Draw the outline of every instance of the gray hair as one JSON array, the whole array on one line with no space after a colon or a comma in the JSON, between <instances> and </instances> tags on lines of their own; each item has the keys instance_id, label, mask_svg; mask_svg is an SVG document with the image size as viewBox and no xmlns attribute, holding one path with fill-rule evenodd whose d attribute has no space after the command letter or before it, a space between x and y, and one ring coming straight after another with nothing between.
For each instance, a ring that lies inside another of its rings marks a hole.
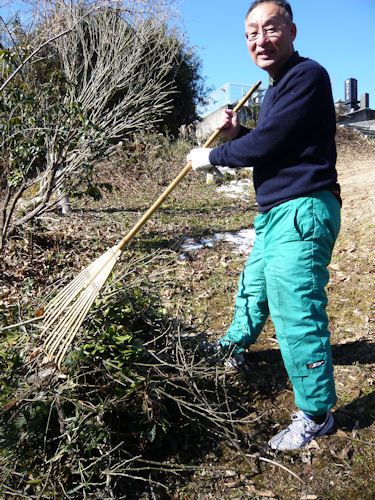
<instances>
[{"instance_id":1,"label":"gray hair","mask_svg":"<svg viewBox=\"0 0 375 500\"><path fill-rule=\"evenodd\" d=\"M246 20L249 15L251 11L257 7L259 5L266 2L273 3L284 9L291 22L293 22L293 14L292 9L288 1L282 0L255 0L251 5L246 15Z\"/></svg>"}]
</instances>

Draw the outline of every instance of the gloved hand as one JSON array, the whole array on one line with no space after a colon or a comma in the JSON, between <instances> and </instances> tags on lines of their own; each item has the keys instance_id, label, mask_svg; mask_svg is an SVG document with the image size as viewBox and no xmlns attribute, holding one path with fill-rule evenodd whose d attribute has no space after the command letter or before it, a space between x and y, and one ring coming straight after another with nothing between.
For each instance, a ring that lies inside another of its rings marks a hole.
<instances>
[{"instance_id":1,"label":"gloved hand","mask_svg":"<svg viewBox=\"0 0 375 500\"><path fill-rule=\"evenodd\" d=\"M209 160L209 155L212 148L194 148L189 153L186 158L187 162L191 161L193 170L198 171L210 171L213 167Z\"/></svg>"},{"instance_id":2,"label":"gloved hand","mask_svg":"<svg viewBox=\"0 0 375 500\"><path fill-rule=\"evenodd\" d=\"M245 367L246 361L243 352L237 352L233 347L231 348L222 345L220 341L210 342L205 341L198 345L198 349L206 358L210 358L211 362L223 361L226 368L233 369L240 369Z\"/></svg>"}]
</instances>

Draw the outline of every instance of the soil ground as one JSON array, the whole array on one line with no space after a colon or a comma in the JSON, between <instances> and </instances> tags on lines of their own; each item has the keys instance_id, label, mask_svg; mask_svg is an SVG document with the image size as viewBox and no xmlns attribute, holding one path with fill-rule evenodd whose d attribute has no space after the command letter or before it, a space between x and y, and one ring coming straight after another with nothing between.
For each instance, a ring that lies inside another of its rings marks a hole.
<instances>
[{"instance_id":1,"label":"soil ground","mask_svg":"<svg viewBox=\"0 0 375 500\"><path fill-rule=\"evenodd\" d=\"M374 286L375 258L375 157L373 148L360 136L341 129L338 135L338 171L343 200L341 232L336 244L330 268L330 280L327 290L329 298L328 310L335 368L335 376L338 402L333 411L339 429L334 435L317 440L301 451L283 455L275 454L272 459L280 465L262 465L262 473L247 484L247 492L252 498L313 499L375 498L375 481L374 477L375 459L375 290ZM247 394L256 401L257 416L260 408L264 411L262 420L247 430L253 440L250 448L265 454L264 447L260 444L289 423L290 414L294 409L294 397L281 362L272 324L268 323L257 343L248 354L250 368L247 377ZM211 492L206 498L245 498L246 489L235 490L233 479L223 480L221 493ZM290 473L296 473L304 482L302 487ZM229 311L225 308L223 328L230 317ZM289 469L289 473L282 469L281 465Z\"/></svg>"},{"instance_id":2,"label":"soil ground","mask_svg":"<svg viewBox=\"0 0 375 500\"><path fill-rule=\"evenodd\" d=\"M291 412L295 410L292 390L283 367L272 323L268 322L257 344L248 354L248 369L243 374L231 373L232 383L241 390L250 407L253 420L244 430L248 436L247 451L253 465L252 469L223 441L215 452L203 449L200 463L225 468L222 472L200 473L183 482L176 483L172 498L218 499L269 498L308 500L357 498L375 499L375 289L374 284L375 230L375 154L373 145L356 133L340 129L338 136L338 170L343 200L341 233L336 244L330 269L331 278L327 290L329 298L328 312L332 339L338 402L333 411L339 428L334 435L321 438L301 451L283 454L271 454L266 447L267 440L289 422ZM171 316L181 316L187 329L200 327L211 341L219 338L230 323L238 278L246 258L242 255L235 255L228 244L220 243L214 248L208 248L184 260L177 260L185 237L201 238L222 231L237 231L251 226L256 213L254 198L250 203L226 198L215 191L215 186L205 186L203 178L192 174L171 195L134 241L127 254L164 249L176 253L175 263L160 292L166 309ZM67 220L55 214L42 219L47 228L42 235L26 234L21 245L12 243L4 256L5 269L2 275L1 304L10 310L22 303L26 308L55 280L68 272L75 271L102 252L106 246L116 243L139 218L179 170L159 169L157 177L151 174L139 176L136 171L121 170L121 158L117 165L104 166L101 170L102 178L113 183L118 188L99 202L93 202L83 199L75 202L72 216ZM170 160L183 166L186 145ZM235 473L232 468L243 471Z\"/></svg>"}]
</instances>

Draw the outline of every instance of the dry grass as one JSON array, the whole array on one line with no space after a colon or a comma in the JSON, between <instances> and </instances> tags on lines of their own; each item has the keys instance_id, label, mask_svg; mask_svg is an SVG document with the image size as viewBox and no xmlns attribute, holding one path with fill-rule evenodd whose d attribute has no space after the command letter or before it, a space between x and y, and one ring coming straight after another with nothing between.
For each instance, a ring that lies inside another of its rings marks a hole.
<instances>
[{"instance_id":1,"label":"dry grass","mask_svg":"<svg viewBox=\"0 0 375 500\"><path fill-rule=\"evenodd\" d=\"M294 409L294 397L281 360L272 324L268 323L256 346L248 355L248 370L241 374L229 373L226 380L241 396L253 422L239 426L241 456L234 444L219 439L214 450L200 442L199 464L209 468L199 471L189 480L179 480L165 498L194 499L276 498L289 500L316 499L374 498L375 494L375 352L374 229L375 155L373 146L359 134L340 128L338 134L338 169L343 198L342 227L330 267L331 280L328 286L329 302L328 310L331 327L337 389L339 400L334 410L339 427L338 434L320 439L305 450L274 456L265 447L266 442L276 430L288 423L290 414ZM106 182L113 180L118 189L98 202L76 201L73 216L68 221L55 214L43 221L47 229L33 236L26 235L22 245L13 244L5 256L1 301L10 310L18 310L18 300L25 303L68 269L78 270L127 232L184 164L184 156L189 145L179 144L173 148L158 140L157 144L140 153L134 163L124 163L120 156L112 165L102 166L101 175ZM192 259L174 263L159 290L165 311L170 317L177 316L187 329L194 328L212 338L220 336L230 322L238 277L246 257L234 255L230 246L222 243L215 249L207 248ZM170 197L126 252L129 258L148 254L152 249L169 248L177 258L184 236L203 237L222 230L239 230L250 226L256 213L253 205L227 199L204 184L203 178L192 174Z\"/></svg>"}]
</instances>

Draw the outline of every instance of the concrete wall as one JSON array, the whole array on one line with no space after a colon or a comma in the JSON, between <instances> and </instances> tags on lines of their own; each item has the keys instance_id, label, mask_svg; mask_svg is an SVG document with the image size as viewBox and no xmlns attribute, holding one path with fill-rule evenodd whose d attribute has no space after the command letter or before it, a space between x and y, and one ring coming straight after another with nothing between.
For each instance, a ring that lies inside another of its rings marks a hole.
<instances>
[{"instance_id":1,"label":"concrete wall","mask_svg":"<svg viewBox=\"0 0 375 500\"><path fill-rule=\"evenodd\" d=\"M375 137L375 120L367 120L369 121L365 121L349 123L340 124L341 126L360 132L368 137Z\"/></svg>"},{"instance_id":2,"label":"concrete wall","mask_svg":"<svg viewBox=\"0 0 375 500\"><path fill-rule=\"evenodd\" d=\"M341 116L339 122L342 124L360 122L364 121L375 120L375 110L373 110L369 108L363 108L365 109L360 109L346 114Z\"/></svg>"},{"instance_id":3,"label":"concrete wall","mask_svg":"<svg viewBox=\"0 0 375 500\"><path fill-rule=\"evenodd\" d=\"M229 109L230 105L224 105L208 115L204 117L201 121L196 123L196 136L198 140L201 140L207 138L207 136L215 130L219 122L222 113L224 109ZM238 113L240 120L245 120L249 118L250 108L246 106L243 106Z\"/></svg>"},{"instance_id":4,"label":"concrete wall","mask_svg":"<svg viewBox=\"0 0 375 500\"><path fill-rule=\"evenodd\" d=\"M218 123L223 110L227 108L226 104L208 115L201 120L203 121L198 122L196 126L196 136L198 140L200 140L206 137L215 130Z\"/></svg>"}]
</instances>

